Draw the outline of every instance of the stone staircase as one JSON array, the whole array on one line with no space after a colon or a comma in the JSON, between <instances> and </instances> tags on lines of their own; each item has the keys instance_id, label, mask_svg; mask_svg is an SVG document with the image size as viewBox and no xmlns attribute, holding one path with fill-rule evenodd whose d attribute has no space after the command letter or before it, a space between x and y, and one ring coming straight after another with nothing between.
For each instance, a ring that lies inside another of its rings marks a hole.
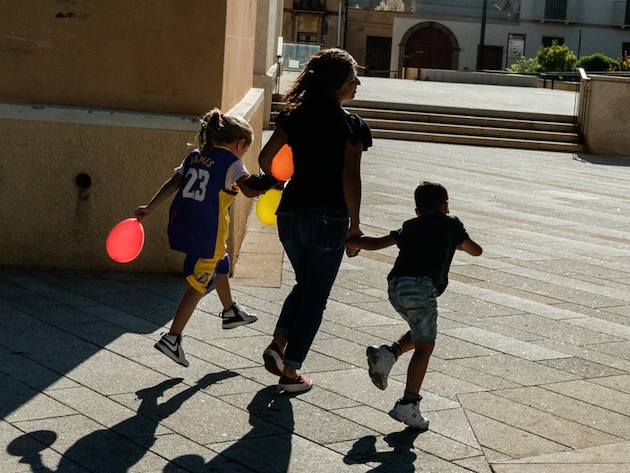
<instances>
[{"instance_id":1,"label":"stone staircase","mask_svg":"<svg viewBox=\"0 0 630 473\"><path fill-rule=\"evenodd\" d=\"M587 151L578 130L576 116L494 110L475 109L361 101L355 100L344 103L345 109L362 117L371 128L373 137L411 141L420 141L507 148L577 153ZM272 108L271 127L280 110L284 107L281 97L275 96Z\"/></svg>"}]
</instances>

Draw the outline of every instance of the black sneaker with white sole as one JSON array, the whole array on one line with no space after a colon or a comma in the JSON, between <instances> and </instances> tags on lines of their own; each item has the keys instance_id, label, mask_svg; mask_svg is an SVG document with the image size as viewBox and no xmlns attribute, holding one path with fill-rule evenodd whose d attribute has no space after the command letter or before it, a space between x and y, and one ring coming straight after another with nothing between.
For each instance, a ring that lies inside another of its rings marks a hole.
<instances>
[{"instance_id":1,"label":"black sneaker with white sole","mask_svg":"<svg viewBox=\"0 0 630 473\"><path fill-rule=\"evenodd\" d=\"M236 303L234 303L232 307L228 311L223 310L221 315L222 317L222 329L230 329L235 328L242 325L249 324L254 322L259 318L254 314L249 314L246 310Z\"/></svg>"},{"instance_id":2,"label":"black sneaker with white sole","mask_svg":"<svg viewBox=\"0 0 630 473\"><path fill-rule=\"evenodd\" d=\"M157 349L179 364L187 368L189 365L186 355L182 346L182 336L180 335L163 334L162 338L153 346Z\"/></svg>"}]
</instances>

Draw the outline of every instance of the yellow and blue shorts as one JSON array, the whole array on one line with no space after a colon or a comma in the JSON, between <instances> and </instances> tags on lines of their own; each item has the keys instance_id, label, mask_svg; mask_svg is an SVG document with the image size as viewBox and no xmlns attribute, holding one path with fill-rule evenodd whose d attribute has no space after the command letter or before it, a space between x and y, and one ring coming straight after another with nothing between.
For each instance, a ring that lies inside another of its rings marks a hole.
<instances>
[{"instance_id":1,"label":"yellow and blue shorts","mask_svg":"<svg viewBox=\"0 0 630 473\"><path fill-rule=\"evenodd\" d=\"M188 283L196 290L203 294L214 290L214 279L217 274L229 274L230 270L230 260L227 252L221 259L217 258L201 258L187 254L184 263L184 275Z\"/></svg>"}]
</instances>

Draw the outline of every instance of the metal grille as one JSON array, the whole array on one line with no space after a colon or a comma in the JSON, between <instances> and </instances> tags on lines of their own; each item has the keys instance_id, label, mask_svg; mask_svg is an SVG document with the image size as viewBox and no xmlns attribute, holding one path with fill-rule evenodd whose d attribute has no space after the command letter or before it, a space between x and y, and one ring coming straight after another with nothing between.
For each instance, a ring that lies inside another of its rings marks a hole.
<instances>
[{"instance_id":1,"label":"metal grille","mask_svg":"<svg viewBox=\"0 0 630 473\"><path fill-rule=\"evenodd\" d=\"M293 8L298 10L319 11L325 11L325 0L294 0Z\"/></svg>"},{"instance_id":2,"label":"metal grille","mask_svg":"<svg viewBox=\"0 0 630 473\"><path fill-rule=\"evenodd\" d=\"M545 19L554 20L566 20L567 10L567 6L568 0L546 0L545 5Z\"/></svg>"}]
</instances>

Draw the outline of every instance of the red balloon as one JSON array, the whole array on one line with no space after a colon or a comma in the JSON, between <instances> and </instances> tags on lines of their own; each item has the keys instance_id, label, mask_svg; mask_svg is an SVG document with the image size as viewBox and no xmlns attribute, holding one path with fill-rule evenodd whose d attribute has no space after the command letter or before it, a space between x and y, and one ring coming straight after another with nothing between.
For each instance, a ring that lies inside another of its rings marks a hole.
<instances>
[{"instance_id":1,"label":"red balloon","mask_svg":"<svg viewBox=\"0 0 630 473\"><path fill-rule=\"evenodd\" d=\"M290 179L292 176L294 171L293 158L291 147L286 143L279 151L273 159L271 166L271 174L277 179L283 181Z\"/></svg>"},{"instance_id":2,"label":"red balloon","mask_svg":"<svg viewBox=\"0 0 630 473\"><path fill-rule=\"evenodd\" d=\"M143 247L144 241L144 230L142 224L135 218L129 218L122 221L112 228L106 240L106 249L109 256L115 261L121 263L126 263L135 259L140 253Z\"/></svg>"}]
</instances>

